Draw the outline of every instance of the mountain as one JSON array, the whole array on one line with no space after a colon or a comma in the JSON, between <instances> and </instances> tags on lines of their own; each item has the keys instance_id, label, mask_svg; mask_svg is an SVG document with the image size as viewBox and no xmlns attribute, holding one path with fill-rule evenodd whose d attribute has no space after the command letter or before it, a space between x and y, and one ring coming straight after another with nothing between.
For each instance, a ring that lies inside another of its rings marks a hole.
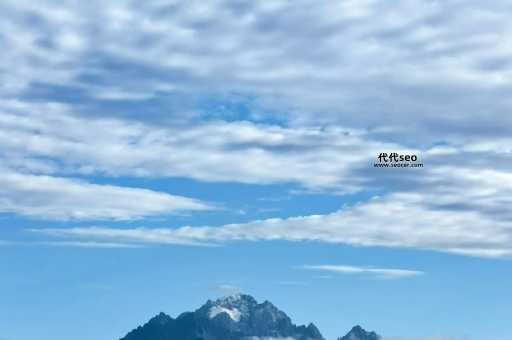
<instances>
[{"instance_id":1,"label":"mountain","mask_svg":"<svg viewBox=\"0 0 512 340\"><path fill-rule=\"evenodd\" d=\"M368 332L366 331L359 325L352 328L349 333L342 337L337 340L378 340L382 338L374 332Z\"/></svg>"},{"instance_id":2,"label":"mountain","mask_svg":"<svg viewBox=\"0 0 512 340\"><path fill-rule=\"evenodd\" d=\"M163 313L158 314L145 324L129 332L122 340L274 340L278 339L289 340L324 340L318 329L311 323L307 326L296 326L286 314L269 302L258 303L253 297L243 294L238 294L213 301L210 300L196 311L183 313L175 319Z\"/></svg>"}]
</instances>

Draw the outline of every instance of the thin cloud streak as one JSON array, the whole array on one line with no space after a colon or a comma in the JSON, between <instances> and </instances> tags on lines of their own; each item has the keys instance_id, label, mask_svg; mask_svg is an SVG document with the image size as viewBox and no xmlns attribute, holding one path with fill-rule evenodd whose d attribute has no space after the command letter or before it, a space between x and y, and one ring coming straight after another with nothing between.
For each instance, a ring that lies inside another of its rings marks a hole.
<instances>
[{"instance_id":1,"label":"thin cloud streak","mask_svg":"<svg viewBox=\"0 0 512 340\"><path fill-rule=\"evenodd\" d=\"M400 269L381 268L365 267L351 266L345 265L306 265L298 267L307 270L321 271L328 272L344 274L366 274L380 278L391 278L395 279L402 278L406 278L424 275L425 274L423 271Z\"/></svg>"},{"instance_id":2,"label":"thin cloud streak","mask_svg":"<svg viewBox=\"0 0 512 340\"><path fill-rule=\"evenodd\" d=\"M98 241L113 240L123 240L123 242L131 242L135 244L158 245L164 244L193 246L214 247L218 246L218 244L197 238L191 237L186 232L180 232L175 229L163 229L129 228L120 229L116 228L94 227L75 227L71 228L42 228L28 229L29 232L44 235L61 238L68 238L72 237L86 239L91 238Z\"/></svg>"},{"instance_id":3,"label":"thin cloud streak","mask_svg":"<svg viewBox=\"0 0 512 340\"><path fill-rule=\"evenodd\" d=\"M88 248L119 249L125 248L130 249L143 248L147 247L145 245L137 244L123 243L105 242L83 241L58 241L54 242L50 241L46 241L42 242L38 242L26 243L28 245L33 245L55 247L59 247L82 248Z\"/></svg>"},{"instance_id":4,"label":"thin cloud streak","mask_svg":"<svg viewBox=\"0 0 512 340\"><path fill-rule=\"evenodd\" d=\"M12 246L35 247L58 247L81 248L88 248L93 249L93 248L116 249L126 248L128 249L145 248L148 246L141 244L132 244L128 243L108 242L84 241L0 241L0 246Z\"/></svg>"}]
</instances>

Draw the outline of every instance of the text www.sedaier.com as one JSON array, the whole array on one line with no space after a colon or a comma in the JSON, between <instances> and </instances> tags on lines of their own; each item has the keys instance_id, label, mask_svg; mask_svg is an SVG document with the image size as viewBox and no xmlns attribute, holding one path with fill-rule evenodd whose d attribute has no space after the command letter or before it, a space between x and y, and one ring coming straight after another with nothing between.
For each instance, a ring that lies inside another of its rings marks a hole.
<instances>
[{"instance_id":1,"label":"text www.sedaier.com","mask_svg":"<svg viewBox=\"0 0 512 340\"><path fill-rule=\"evenodd\" d=\"M374 167L379 168L422 168L424 163L419 162L417 155L401 154L394 152L389 153L380 153L377 158L378 162L374 162Z\"/></svg>"}]
</instances>

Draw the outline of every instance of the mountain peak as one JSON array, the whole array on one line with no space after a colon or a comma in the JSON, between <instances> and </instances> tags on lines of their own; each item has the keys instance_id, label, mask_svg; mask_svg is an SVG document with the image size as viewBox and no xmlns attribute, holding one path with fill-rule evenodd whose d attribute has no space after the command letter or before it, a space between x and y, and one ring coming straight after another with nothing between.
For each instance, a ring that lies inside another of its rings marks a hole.
<instances>
[{"instance_id":1,"label":"mountain peak","mask_svg":"<svg viewBox=\"0 0 512 340\"><path fill-rule=\"evenodd\" d=\"M368 332L359 325L355 325L344 337L337 339L340 340L377 340L381 339L379 335L377 335L374 331Z\"/></svg>"},{"instance_id":2,"label":"mountain peak","mask_svg":"<svg viewBox=\"0 0 512 340\"><path fill-rule=\"evenodd\" d=\"M227 304L234 304L247 303L252 304L256 303L256 300L251 295L238 293L230 295L219 298L212 303L222 305Z\"/></svg>"},{"instance_id":3,"label":"mountain peak","mask_svg":"<svg viewBox=\"0 0 512 340\"><path fill-rule=\"evenodd\" d=\"M213 300L209 300L201 307L195 311L182 313L176 320L163 313L158 314L146 324L129 333L123 340L172 340L176 339L185 340L196 340L200 339L217 340L277 339L275 338L302 340L324 340L321 334L313 324L296 326L285 313L268 301L259 304L252 296L244 294L236 294Z\"/></svg>"},{"instance_id":4,"label":"mountain peak","mask_svg":"<svg viewBox=\"0 0 512 340\"><path fill-rule=\"evenodd\" d=\"M247 317L257 304L257 302L252 296L245 294L234 294L229 296L221 297L214 301L209 300L200 310L205 311L210 319L212 319L224 313L234 322L239 322L243 318Z\"/></svg>"},{"instance_id":5,"label":"mountain peak","mask_svg":"<svg viewBox=\"0 0 512 340\"><path fill-rule=\"evenodd\" d=\"M350 332L357 333L357 334L361 334L365 332L367 332L359 325L357 325L353 327Z\"/></svg>"},{"instance_id":6,"label":"mountain peak","mask_svg":"<svg viewBox=\"0 0 512 340\"><path fill-rule=\"evenodd\" d=\"M149 320L149 323L164 324L165 324L172 320L172 318L168 315L162 312L156 315L156 316Z\"/></svg>"}]
</instances>

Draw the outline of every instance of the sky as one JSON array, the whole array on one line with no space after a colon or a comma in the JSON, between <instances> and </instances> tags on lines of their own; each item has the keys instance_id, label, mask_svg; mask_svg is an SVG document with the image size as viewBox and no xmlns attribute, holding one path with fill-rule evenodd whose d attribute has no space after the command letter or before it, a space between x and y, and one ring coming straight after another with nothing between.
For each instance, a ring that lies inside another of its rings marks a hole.
<instances>
[{"instance_id":1,"label":"sky","mask_svg":"<svg viewBox=\"0 0 512 340\"><path fill-rule=\"evenodd\" d=\"M242 291L261 301L270 300L299 324L314 322L328 340L341 336L356 324L395 340L510 340L512 225L512 43L511 3L507 1L412 0L272 1L55 1L5 0L0 3L0 273L0 340L116 340L162 310L173 317L198 307L209 299ZM381 152L417 156L423 167L395 168L374 167Z\"/></svg>"}]
</instances>

